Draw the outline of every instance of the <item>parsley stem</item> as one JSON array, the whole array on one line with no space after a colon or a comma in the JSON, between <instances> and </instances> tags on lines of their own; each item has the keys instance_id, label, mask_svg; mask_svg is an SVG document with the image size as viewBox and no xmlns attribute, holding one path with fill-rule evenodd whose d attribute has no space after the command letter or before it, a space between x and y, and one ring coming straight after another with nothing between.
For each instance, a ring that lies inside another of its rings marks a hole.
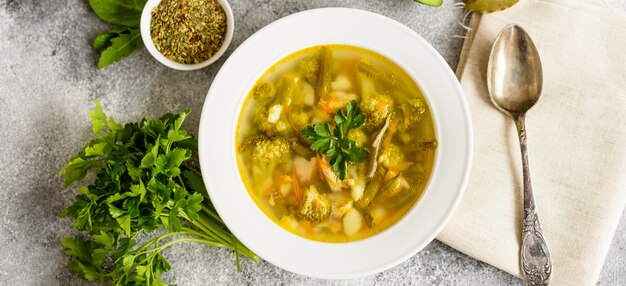
<instances>
[{"instance_id":1,"label":"parsley stem","mask_svg":"<svg viewBox=\"0 0 626 286\"><path fill-rule=\"evenodd\" d=\"M130 253L138 252L136 251L141 251L156 243L158 244L159 241L168 237L177 235L181 235L188 234L185 232L168 232L153 239L144 244L140 247L136 249L132 252Z\"/></svg>"},{"instance_id":2,"label":"parsley stem","mask_svg":"<svg viewBox=\"0 0 626 286\"><path fill-rule=\"evenodd\" d=\"M211 246L223 247L228 248L228 247L218 242L212 240L195 238L186 237L184 238L179 238L171 241L159 247L150 249L145 251L134 254L132 255L138 256L143 254L152 253L150 256L145 258L138 262L140 264L145 262L149 259L155 254L160 252L166 248L177 243L184 242L194 242L201 243L206 245Z\"/></svg>"},{"instance_id":3,"label":"parsley stem","mask_svg":"<svg viewBox=\"0 0 626 286\"><path fill-rule=\"evenodd\" d=\"M222 228L223 222L221 225L216 223L211 220L211 218L202 213L199 213L199 217L196 221L205 228L204 230L208 233L214 233L217 239L227 245L232 245L232 247L236 252L240 252L250 258L257 262L259 261L259 257L250 250L245 246L233 235L229 233ZM195 225L199 227L201 226Z\"/></svg>"},{"instance_id":4,"label":"parsley stem","mask_svg":"<svg viewBox=\"0 0 626 286\"><path fill-rule=\"evenodd\" d=\"M224 223L220 217L219 217L215 211L210 209L203 205L201 205L203 211L209 216L219 222L219 223L224 224Z\"/></svg>"}]
</instances>

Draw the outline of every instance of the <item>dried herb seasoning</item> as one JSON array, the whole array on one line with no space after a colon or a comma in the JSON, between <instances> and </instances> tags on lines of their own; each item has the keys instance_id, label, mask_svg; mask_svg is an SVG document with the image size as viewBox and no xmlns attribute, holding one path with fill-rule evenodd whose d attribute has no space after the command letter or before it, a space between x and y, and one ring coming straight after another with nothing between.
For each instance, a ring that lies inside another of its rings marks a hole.
<instances>
[{"instance_id":1,"label":"dried herb seasoning","mask_svg":"<svg viewBox=\"0 0 626 286\"><path fill-rule=\"evenodd\" d=\"M157 49L166 57L171 60L185 64L193 64L202 62L208 59L218 51L224 42L227 24L225 10L214 0L164 0L152 10L151 31L151 37Z\"/></svg>"}]
</instances>

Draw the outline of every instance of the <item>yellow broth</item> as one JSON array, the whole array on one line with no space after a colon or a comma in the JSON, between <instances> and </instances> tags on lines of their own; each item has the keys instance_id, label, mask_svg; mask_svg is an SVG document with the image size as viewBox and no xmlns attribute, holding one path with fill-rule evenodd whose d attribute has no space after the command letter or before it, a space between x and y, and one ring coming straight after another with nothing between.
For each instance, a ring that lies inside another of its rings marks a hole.
<instances>
[{"instance_id":1,"label":"yellow broth","mask_svg":"<svg viewBox=\"0 0 626 286\"><path fill-rule=\"evenodd\" d=\"M273 221L290 232L309 239L326 242L347 242L365 238L385 230L402 218L415 204L425 188L433 167L437 143L432 117L426 101L416 83L396 64L375 52L358 47L343 45L326 45L307 48L289 55L269 68L249 92L238 120L236 136L236 149L239 171L248 192L259 208ZM327 155L314 153L310 147L312 143L301 134L302 127L327 122L334 128L333 115L352 100L356 101L366 119L364 125L349 132L347 137L360 147L369 150L369 156L356 164L347 163L347 176L341 181L328 163Z\"/></svg>"}]
</instances>

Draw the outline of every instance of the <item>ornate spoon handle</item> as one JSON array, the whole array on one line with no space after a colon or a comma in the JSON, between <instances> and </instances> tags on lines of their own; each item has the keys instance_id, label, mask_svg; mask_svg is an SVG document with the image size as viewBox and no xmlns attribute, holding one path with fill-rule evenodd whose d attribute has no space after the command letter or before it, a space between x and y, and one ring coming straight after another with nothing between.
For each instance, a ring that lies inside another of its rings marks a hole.
<instances>
[{"instance_id":1,"label":"ornate spoon handle","mask_svg":"<svg viewBox=\"0 0 626 286\"><path fill-rule=\"evenodd\" d=\"M521 267L523 277L528 285L549 285L552 271L552 265L550 256L547 245L542 233L535 204L530 176L529 163L527 151L527 143L525 123L525 115L515 117L515 123L517 128L521 150L523 169L523 179L524 215L522 235L522 243L520 251Z\"/></svg>"}]
</instances>

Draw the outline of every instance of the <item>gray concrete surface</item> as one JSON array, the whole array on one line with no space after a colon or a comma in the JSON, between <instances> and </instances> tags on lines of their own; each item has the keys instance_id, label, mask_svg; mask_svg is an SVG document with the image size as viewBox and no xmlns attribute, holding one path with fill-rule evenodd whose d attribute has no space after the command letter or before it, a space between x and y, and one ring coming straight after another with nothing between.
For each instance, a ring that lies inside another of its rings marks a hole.
<instances>
[{"instance_id":1,"label":"gray concrete surface","mask_svg":"<svg viewBox=\"0 0 626 286\"><path fill-rule=\"evenodd\" d=\"M70 260L64 255L59 241L61 236L73 234L70 221L58 217L59 212L70 204L75 193L74 189L64 189L58 174L60 167L91 137L87 113L95 98L100 98L106 110L120 122L135 120L189 107L194 110L186 126L195 131L206 92L224 59L209 68L193 72L178 72L160 65L144 50L137 51L121 62L102 70L96 69L96 56L89 46L95 36L110 27L96 17L85 0L47 0L0 0L0 285L86 285L62 267ZM422 251L404 263L380 274L355 280L329 281L312 279L287 272L265 262L256 265L249 261L243 261L243 272L237 273L231 252L194 245L180 245L169 250L166 254L174 269L166 277L169 282L181 285L440 285L522 285L522 281L491 266L468 257L437 241L433 241ZM277 19L295 12L319 7L338 6L362 8L388 16L409 26L429 41L445 57L452 69L456 67L462 40L456 37L465 34L457 21L464 12L447 1L443 7L435 9L416 4L409 0L392 0L256 1L230 0L236 19L235 37L227 55L255 31ZM626 281L626 222L622 219L603 269L598 285L624 285ZM620 13L626 14L626 4L620 0L605 0Z\"/></svg>"}]
</instances>

